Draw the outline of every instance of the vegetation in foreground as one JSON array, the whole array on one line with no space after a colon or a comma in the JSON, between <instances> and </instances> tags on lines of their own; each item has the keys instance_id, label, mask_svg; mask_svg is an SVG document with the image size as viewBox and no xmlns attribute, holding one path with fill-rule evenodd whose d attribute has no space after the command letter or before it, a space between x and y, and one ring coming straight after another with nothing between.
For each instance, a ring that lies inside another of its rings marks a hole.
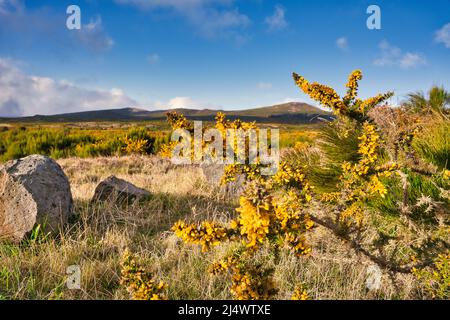
<instances>
[{"instance_id":1,"label":"vegetation in foreground","mask_svg":"<svg viewBox=\"0 0 450 320\"><path fill-rule=\"evenodd\" d=\"M85 158L113 156L122 156L134 154L151 155L159 153L162 146L169 142L170 136L170 131L167 125L163 126L157 122L139 122L126 124L119 126L110 122L90 123L82 127L71 124L51 123L45 125L41 123L29 124L25 126L14 124L0 124L0 162L21 158L33 154L47 155L55 159L74 157ZM311 144L316 136L317 130L322 124L283 125L283 129L280 133L280 146L284 148L304 144ZM279 122L267 125L273 128L280 127Z\"/></svg>"},{"instance_id":2,"label":"vegetation in foreground","mask_svg":"<svg viewBox=\"0 0 450 320\"><path fill-rule=\"evenodd\" d=\"M337 118L324 133L333 139L323 139L318 145L323 161L306 165L305 152L289 161L282 161L276 174L270 177L262 174L262 163L231 164L225 167L224 183L235 181L239 175L245 178L245 189L240 198L237 218L224 224L211 221L189 223L178 221L171 229L187 244L200 244L205 252L225 242L235 243L235 248L210 265L210 272L230 279L230 292L235 299L273 299L277 293L273 264L277 265L283 251L289 250L301 259L313 250L307 240L309 233L316 225L331 231L335 237L348 245L350 249L365 257L380 269L392 274L413 273L423 278L422 273L438 274L434 283L425 286L431 295L446 299L448 292L448 265L450 232L448 215L449 211L450 172L447 159L436 157L434 163L425 161L416 155L412 143L420 128L420 118L408 112L417 110L392 109L379 106L394 94L389 92L364 100L357 98L358 84L363 75L358 69L349 76L346 95L342 98L332 88L316 83L311 83L294 72L294 79L299 88L312 98L333 110ZM319 173L327 170L328 165L334 165L332 172L337 180L334 190L316 193L308 178L308 168ZM255 129L254 123L226 120L224 114L218 113L216 128L223 131L230 128L245 130ZM174 129L182 128L191 131L194 126L181 115L172 112L167 116ZM443 103L440 108L427 109L438 121L427 120L429 124L446 127L448 122ZM274 258L271 264L257 260L267 246ZM435 139L444 139L443 150L448 151L446 129L443 136ZM305 292L301 277L296 291ZM162 149L169 154L173 143ZM226 141L231 146L237 145L235 141ZM342 146L348 149L343 155ZM336 153L340 161L336 162Z\"/></svg>"},{"instance_id":3,"label":"vegetation in foreground","mask_svg":"<svg viewBox=\"0 0 450 320\"><path fill-rule=\"evenodd\" d=\"M226 243L216 250L202 253L200 248L183 244L170 230L171 226L181 219L209 220L225 222L236 217L235 208L239 205L235 194L230 194L218 186L210 186L199 167L175 167L169 162L153 156L137 156L101 157L93 159L68 158L58 161L70 179L75 205L76 219L57 237L46 236L38 232L20 245L4 243L0 244L1 265L0 270L0 296L4 299L129 299L129 294L121 284L122 258L127 248L134 254L136 262L147 269L158 282L162 281L168 285L164 295L171 299L232 299L227 281L208 273L209 264L233 247ZM419 289L412 275L401 275L397 281L402 285L398 292L386 273L382 276L380 291L368 292L365 286L369 262L348 250L347 246L333 239L327 230L316 228L312 233L315 249L307 259L297 259L292 253L284 252L278 265L274 266L278 289L277 299L290 299L294 290L293 281L301 278L308 289L310 299L366 299L370 298L399 299L415 298ZM144 202L122 207L109 202L98 205L91 205L90 200L98 183L112 174L153 192L153 196ZM69 290L65 283L68 278L67 267L78 264L81 269L81 290ZM261 260L272 259L269 248L259 256Z\"/></svg>"},{"instance_id":4,"label":"vegetation in foreground","mask_svg":"<svg viewBox=\"0 0 450 320\"><path fill-rule=\"evenodd\" d=\"M154 154L158 152L161 145L167 143L169 139L169 133L157 131L142 126L132 127L128 129L111 129L107 130L99 129L89 129L66 127L62 125L44 126L15 126L3 127L0 133L0 161L4 161L21 158L33 154L47 155L55 159L73 157L87 158L89 157L127 155L132 154Z\"/></svg>"},{"instance_id":5,"label":"vegetation in foreground","mask_svg":"<svg viewBox=\"0 0 450 320\"><path fill-rule=\"evenodd\" d=\"M57 237L50 237L37 231L20 245L1 243L0 297L7 299L126 299L130 297L141 299L227 299L231 298L252 299L263 298L286 299L406 299L428 298L449 299L449 277L449 122L445 107L437 110L407 108L392 109L378 105L389 95L383 95L363 101L356 96L360 73L356 72L349 78L347 95L342 99L330 88L295 77L297 83L303 90L334 110L338 116L337 120L319 132L315 144L298 144L286 152L280 172L272 178L260 177L257 166L229 167L224 180L233 180L234 174L246 174L246 191L239 197L225 188L208 183L199 167L176 166L157 157L135 156L118 158L64 159L59 161L71 180L76 206L76 219ZM153 196L143 202L121 207L108 203L93 205L89 201L97 182L111 174L115 174L153 192ZM82 290L71 290L66 287L66 267L79 264L82 272ZM379 286L368 290L368 267L374 265L382 271ZM219 115L217 125L221 128L237 125Z\"/></svg>"}]
</instances>

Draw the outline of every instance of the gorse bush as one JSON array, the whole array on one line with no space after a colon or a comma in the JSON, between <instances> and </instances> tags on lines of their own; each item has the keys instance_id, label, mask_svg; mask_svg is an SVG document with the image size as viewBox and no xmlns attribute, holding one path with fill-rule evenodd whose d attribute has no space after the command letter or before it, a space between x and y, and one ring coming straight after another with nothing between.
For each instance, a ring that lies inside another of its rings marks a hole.
<instances>
[{"instance_id":1,"label":"gorse bush","mask_svg":"<svg viewBox=\"0 0 450 320\"><path fill-rule=\"evenodd\" d=\"M391 274L404 273L410 274L412 270L432 269L443 265L433 263L438 255L448 255L449 239L449 203L450 173L439 155L442 145L417 152L413 147L421 144L417 122L403 119L406 115L382 105L393 93L381 94L365 100L357 98L358 84L363 74L357 70L350 75L345 96L341 98L333 88L317 83L312 83L294 73L294 81L303 92L333 111L337 119L321 132L312 152L306 147L300 149L296 156L289 155L280 163L277 174L270 176L261 175L261 164L233 164L226 167L222 181L226 183L235 180L239 176L245 176L245 189L240 198L236 219L225 223L209 221L197 222L178 221L172 229L184 242L201 245L205 252L225 242L234 242L233 249L211 265L209 272L231 278L230 291L236 299L270 299L276 297L277 287L272 268L256 258L262 249L269 248L273 256L273 263L277 264L282 251L288 250L305 259L314 249L307 239L315 227L326 228L357 253ZM253 129L256 124L225 120L225 115L218 113L215 126L220 130L230 128ZM181 128L192 130L193 124L182 115L171 113L167 117L174 129ZM298 279L299 284L292 296L296 299L306 298L308 294L302 280ZM397 122L395 134L378 116L389 116ZM161 149L169 156L173 147L172 143ZM314 188L328 179L328 188Z\"/></svg>"},{"instance_id":2,"label":"gorse bush","mask_svg":"<svg viewBox=\"0 0 450 320\"><path fill-rule=\"evenodd\" d=\"M163 281L156 281L152 274L139 265L134 256L133 257L127 249L123 255L121 263L121 284L126 287L128 292L134 300L164 300L165 298L164 292L167 286Z\"/></svg>"},{"instance_id":3,"label":"gorse bush","mask_svg":"<svg viewBox=\"0 0 450 320\"><path fill-rule=\"evenodd\" d=\"M248 182L248 186L240 199L239 217L226 225L205 221L199 224L180 221L174 225L172 229L176 235L187 243L198 244L202 246L203 251L207 251L225 241L241 243L236 249L211 265L210 272L214 274L228 274L231 279L230 293L237 299L271 299L277 292L273 278L273 269L265 266L253 258L265 244L269 243L274 252L274 256L279 256L279 251L286 247L300 256L310 253L310 247L306 244L305 233L312 228L314 224L303 209L312 199L310 185L304 180L305 175L300 168L295 168L287 163L282 163L277 173L273 176L262 176L260 163L250 164L247 158L244 165L231 165L227 167L223 181L234 181L239 174L244 174ZM222 113L217 114L215 127L224 133L228 128L241 129L245 131L256 128L255 124L242 122L238 120L228 121ZM168 118L174 129L181 128L192 131L194 125L181 115L174 113L169 113ZM170 144L164 150L169 156L174 144ZM236 145L236 141L226 141L225 143Z\"/></svg>"},{"instance_id":4,"label":"gorse bush","mask_svg":"<svg viewBox=\"0 0 450 320\"><path fill-rule=\"evenodd\" d=\"M338 119L332 124L334 134L328 127L318 144L325 157L323 167L335 166L341 160L341 171L337 191L320 194L319 208L327 214L320 217L315 215L313 220L334 232L339 238L348 242L350 246L387 271L410 273L412 265L429 265L437 253L448 251L449 231L449 199L448 192L449 188L448 171L436 162L430 163L427 158L421 158L414 148L414 142L422 140L421 127L426 127L426 123L421 124L419 120L428 118L410 114L402 109L394 109L380 105L393 94L382 94L366 100L361 100L356 97L359 81L362 77L358 70L350 75L347 85L348 90L346 95L342 100L333 89L316 83L311 84L301 77L294 74L297 85L314 99L327 106L331 107ZM439 147L431 151L430 155L442 154L441 148L445 148L445 143L435 142ZM442 135L428 135L427 140L442 141ZM356 150L354 134L357 133L358 145ZM416 257L412 263L410 256ZM386 216L388 210L390 215Z\"/></svg>"},{"instance_id":5,"label":"gorse bush","mask_svg":"<svg viewBox=\"0 0 450 320\"><path fill-rule=\"evenodd\" d=\"M450 254L445 255L441 253L435 260L432 268L427 268L419 269L413 268L412 272L423 284L426 291L432 298L445 299L450 299Z\"/></svg>"},{"instance_id":6,"label":"gorse bush","mask_svg":"<svg viewBox=\"0 0 450 320\"><path fill-rule=\"evenodd\" d=\"M128 154L153 154L158 152L161 145L167 143L168 139L167 135L163 133L152 132L146 128L138 127L127 130L105 130L66 128L37 127L21 127L19 128L12 128L0 133L0 161L4 161L24 157L33 154L38 154L47 155L57 159L74 156L83 158L101 156L123 155Z\"/></svg>"}]
</instances>

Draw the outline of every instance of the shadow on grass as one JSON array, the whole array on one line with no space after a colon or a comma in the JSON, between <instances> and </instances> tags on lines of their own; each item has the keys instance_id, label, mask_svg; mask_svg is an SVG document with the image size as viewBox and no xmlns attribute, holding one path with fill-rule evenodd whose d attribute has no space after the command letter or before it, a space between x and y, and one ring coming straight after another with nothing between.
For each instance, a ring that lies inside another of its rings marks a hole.
<instances>
[{"instance_id":1,"label":"shadow on grass","mask_svg":"<svg viewBox=\"0 0 450 320\"><path fill-rule=\"evenodd\" d=\"M192 222L198 222L206 219L225 222L234 217L236 207L233 203L226 199L220 200L198 195L177 195L166 193L155 193L150 196L138 201L130 202L117 202L113 199L101 202L75 201L74 214L66 228L69 233L79 234L80 230L88 230L95 236L101 237L109 230L116 228L137 236L153 237L162 232L166 232L170 230L174 223L181 219Z\"/></svg>"}]
</instances>

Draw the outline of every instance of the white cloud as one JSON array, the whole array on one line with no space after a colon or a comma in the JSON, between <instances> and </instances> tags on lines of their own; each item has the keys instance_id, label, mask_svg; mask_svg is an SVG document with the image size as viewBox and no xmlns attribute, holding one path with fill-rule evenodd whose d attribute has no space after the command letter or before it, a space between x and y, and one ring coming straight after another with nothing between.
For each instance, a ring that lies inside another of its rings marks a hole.
<instances>
[{"instance_id":1,"label":"white cloud","mask_svg":"<svg viewBox=\"0 0 450 320\"><path fill-rule=\"evenodd\" d=\"M160 60L160 56L158 54L154 53L151 54L147 56L147 61L151 64L157 64Z\"/></svg>"},{"instance_id":2,"label":"white cloud","mask_svg":"<svg viewBox=\"0 0 450 320\"><path fill-rule=\"evenodd\" d=\"M198 107L198 106L194 100L189 97L175 97L168 102L167 107L171 109L180 108L194 108Z\"/></svg>"},{"instance_id":3,"label":"white cloud","mask_svg":"<svg viewBox=\"0 0 450 320\"><path fill-rule=\"evenodd\" d=\"M157 101L157 102L153 104L153 108L165 110L166 109L177 109L181 108L196 109L220 109L220 107L214 104L206 102L200 101L195 100L190 97L175 97L166 102Z\"/></svg>"},{"instance_id":4,"label":"white cloud","mask_svg":"<svg viewBox=\"0 0 450 320\"><path fill-rule=\"evenodd\" d=\"M20 0L0 0L0 15L5 15L10 14L14 12L22 12L24 8L24 5L22 1Z\"/></svg>"},{"instance_id":5,"label":"white cloud","mask_svg":"<svg viewBox=\"0 0 450 320\"><path fill-rule=\"evenodd\" d=\"M336 40L336 46L340 49L345 51L349 49L348 39L345 37L341 37Z\"/></svg>"},{"instance_id":6,"label":"white cloud","mask_svg":"<svg viewBox=\"0 0 450 320\"><path fill-rule=\"evenodd\" d=\"M374 65L382 67L387 66L397 66L406 69L414 68L423 65L427 64L425 57L418 53L408 52L404 53L401 49L388 43L388 42L384 40L379 45L380 52L379 57L374 60Z\"/></svg>"},{"instance_id":7,"label":"white cloud","mask_svg":"<svg viewBox=\"0 0 450 320\"><path fill-rule=\"evenodd\" d=\"M399 56L400 58L402 53L400 49L401 48L395 47L390 45L387 41L383 40L379 45L380 53L380 55L374 62L375 65L380 66L394 65L397 60L398 62Z\"/></svg>"},{"instance_id":8,"label":"white cloud","mask_svg":"<svg viewBox=\"0 0 450 320\"><path fill-rule=\"evenodd\" d=\"M443 43L444 44L446 48L450 48L450 23L449 23L445 25L435 33L435 41L439 43Z\"/></svg>"},{"instance_id":9,"label":"white cloud","mask_svg":"<svg viewBox=\"0 0 450 320\"><path fill-rule=\"evenodd\" d=\"M16 32L22 32L27 35L31 32L39 32L50 31L54 33L54 26L58 23L48 18L50 18L47 10L38 10L31 12L26 9L24 1L20 0L0 0L0 34L5 33L10 34Z\"/></svg>"},{"instance_id":10,"label":"white cloud","mask_svg":"<svg viewBox=\"0 0 450 320\"><path fill-rule=\"evenodd\" d=\"M258 89L263 90L268 90L272 89L273 85L271 83L263 82L259 82L257 85Z\"/></svg>"},{"instance_id":11,"label":"white cloud","mask_svg":"<svg viewBox=\"0 0 450 320\"><path fill-rule=\"evenodd\" d=\"M270 16L265 19L265 23L268 25L269 31L276 31L281 30L287 27L288 24L285 18L285 15L286 11L282 6L278 5L275 8L273 15Z\"/></svg>"},{"instance_id":12,"label":"white cloud","mask_svg":"<svg viewBox=\"0 0 450 320\"><path fill-rule=\"evenodd\" d=\"M95 19L91 19L89 23L82 26L80 30L73 30L72 32L79 41L88 48L93 51L99 52L108 51L113 47L114 43L113 39L106 34L104 30L101 17L98 15Z\"/></svg>"},{"instance_id":13,"label":"white cloud","mask_svg":"<svg viewBox=\"0 0 450 320\"><path fill-rule=\"evenodd\" d=\"M44 10L40 9L27 8L24 1L20 0L0 0L0 36L3 34L14 35L18 42L22 41L29 46L29 41L38 42L50 39L56 44L58 48L62 48L66 51L70 51L81 46L86 48L94 52L103 52L111 49L114 44L113 39L105 32L100 15L92 19L79 30L68 30L65 26L66 15L48 8ZM88 18L84 15L82 10L82 20L86 22Z\"/></svg>"},{"instance_id":14,"label":"white cloud","mask_svg":"<svg viewBox=\"0 0 450 320\"><path fill-rule=\"evenodd\" d=\"M121 89L115 88L110 90L81 88L66 80L55 80L51 78L28 75L23 72L19 67L17 62L9 59L0 58L0 95L0 116L28 116L36 114L54 114L89 110L96 109L127 107L136 105L136 101L128 97Z\"/></svg>"},{"instance_id":15,"label":"white cloud","mask_svg":"<svg viewBox=\"0 0 450 320\"><path fill-rule=\"evenodd\" d=\"M233 0L115 0L116 3L133 5L141 9L151 11L163 9L175 12L178 15L184 17L187 21L198 29L201 34L207 37L213 37L220 33L243 28L250 24L250 19L245 15L240 13L237 8L232 8Z\"/></svg>"},{"instance_id":16,"label":"white cloud","mask_svg":"<svg viewBox=\"0 0 450 320\"><path fill-rule=\"evenodd\" d=\"M411 68L413 68L417 66L426 64L426 60L420 55L415 53L411 53L407 52L409 53L404 54L400 60L399 62L400 66L401 67L406 69Z\"/></svg>"},{"instance_id":17,"label":"white cloud","mask_svg":"<svg viewBox=\"0 0 450 320\"><path fill-rule=\"evenodd\" d=\"M297 98L292 98L288 97L284 99L277 103L278 104L282 104L292 102L302 102L301 99Z\"/></svg>"}]
</instances>

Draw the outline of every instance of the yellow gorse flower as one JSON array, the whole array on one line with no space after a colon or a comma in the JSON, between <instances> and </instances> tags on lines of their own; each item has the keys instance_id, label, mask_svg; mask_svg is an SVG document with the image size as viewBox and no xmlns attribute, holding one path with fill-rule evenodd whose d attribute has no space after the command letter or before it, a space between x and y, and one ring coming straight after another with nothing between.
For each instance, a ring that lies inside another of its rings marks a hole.
<instances>
[{"instance_id":1,"label":"yellow gorse flower","mask_svg":"<svg viewBox=\"0 0 450 320\"><path fill-rule=\"evenodd\" d=\"M297 85L304 93L308 95L313 99L319 102L323 105L329 107L337 114L341 114L347 112L347 107L333 88L317 83L310 83L304 78L295 73L292 74Z\"/></svg>"},{"instance_id":2,"label":"yellow gorse flower","mask_svg":"<svg viewBox=\"0 0 450 320\"><path fill-rule=\"evenodd\" d=\"M450 180L450 170L445 169L443 172L443 176L444 180Z\"/></svg>"},{"instance_id":3,"label":"yellow gorse flower","mask_svg":"<svg viewBox=\"0 0 450 320\"><path fill-rule=\"evenodd\" d=\"M351 74L346 85L348 89L346 96L344 97L344 101L348 104L354 101L357 95L358 87L358 83L362 78L362 73L360 70L356 70L351 73Z\"/></svg>"},{"instance_id":4,"label":"yellow gorse flower","mask_svg":"<svg viewBox=\"0 0 450 320\"><path fill-rule=\"evenodd\" d=\"M272 209L270 204L262 205L256 205L250 200L245 197L240 197L240 206L237 210L240 214L238 219L240 226L240 233L246 237L246 245L249 247L253 247L261 243L265 240L270 228L273 217L270 211Z\"/></svg>"},{"instance_id":5,"label":"yellow gorse flower","mask_svg":"<svg viewBox=\"0 0 450 320\"><path fill-rule=\"evenodd\" d=\"M387 189L379 178L390 176L392 172L400 168L396 165L384 166L376 165L379 160L380 137L374 124L368 121L367 112L391 97L393 92L382 94L363 100L357 98L359 82L363 77L361 70L355 70L350 75L346 85L348 93L341 99L334 89L317 83L310 83L302 77L294 73L294 79L299 88L313 99L325 106L330 107L334 114L356 122L356 127L360 126L362 133L359 137L358 152L360 159L356 162L345 162L341 164L342 171L340 192L326 193L321 196L321 200L326 203L333 204L340 203L343 207L339 220L345 225L355 224L361 225L364 215L362 204L369 196L379 196L384 197L387 193ZM347 129L343 136L350 136Z\"/></svg>"},{"instance_id":6,"label":"yellow gorse flower","mask_svg":"<svg viewBox=\"0 0 450 320\"><path fill-rule=\"evenodd\" d=\"M162 281L157 281L152 274L147 271L137 263L135 259L126 249L122 257L121 268L121 285L125 286L130 295L133 300L162 300L166 299L164 292L168 286Z\"/></svg>"},{"instance_id":7,"label":"yellow gorse flower","mask_svg":"<svg viewBox=\"0 0 450 320\"><path fill-rule=\"evenodd\" d=\"M209 268L209 272L214 275L216 275L224 272L231 269L233 270L236 268L235 266L237 262L238 261L234 258L232 257L228 257L224 259L213 263L214 264L211 264Z\"/></svg>"},{"instance_id":8,"label":"yellow gorse flower","mask_svg":"<svg viewBox=\"0 0 450 320\"><path fill-rule=\"evenodd\" d=\"M448 300L450 297L450 253L447 249L447 252L443 254L439 254L437 258L434 261L433 265L427 268L412 268L412 273L421 283L426 291L433 299L437 299Z\"/></svg>"},{"instance_id":9,"label":"yellow gorse flower","mask_svg":"<svg viewBox=\"0 0 450 320\"><path fill-rule=\"evenodd\" d=\"M123 140L126 145L123 149L127 154L146 154L145 150L148 145L148 140L142 139L138 139L136 140L130 139L127 135Z\"/></svg>"},{"instance_id":10,"label":"yellow gorse flower","mask_svg":"<svg viewBox=\"0 0 450 320\"><path fill-rule=\"evenodd\" d=\"M305 175L301 169L302 168L294 168L293 166L286 162L281 162L278 169L277 173L272 177L272 180L279 185L302 184L305 178Z\"/></svg>"},{"instance_id":11,"label":"yellow gorse flower","mask_svg":"<svg viewBox=\"0 0 450 320\"><path fill-rule=\"evenodd\" d=\"M387 193L387 190L383 183L381 183L381 182L376 175L375 175L371 177L371 180L368 187L369 187L369 191L373 194L377 193L382 197L384 198Z\"/></svg>"},{"instance_id":12,"label":"yellow gorse flower","mask_svg":"<svg viewBox=\"0 0 450 320\"><path fill-rule=\"evenodd\" d=\"M364 163L374 163L377 159L377 150L379 146L379 136L376 132L375 126L367 122L363 123L363 135L358 138L360 141L358 153L362 155Z\"/></svg>"},{"instance_id":13,"label":"yellow gorse flower","mask_svg":"<svg viewBox=\"0 0 450 320\"><path fill-rule=\"evenodd\" d=\"M244 268L236 268L234 273L232 276L232 284L230 291L234 297L238 300L268 300L272 298L277 292L273 280L269 276L270 272L267 272L267 270L260 270L256 269L244 270Z\"/></svg>"},{"instance_id":14,"label":"yellow gorse flower","mask_svg":"<svg viewBox=\"0 0 450 320\"><path fill-rule=\"evenodd\" d=\"M297 256L301 256L308 255L312 251L311 247L307 245L306 240L304 235L299 235L298 233L288 232L286 233L285 234L285 242L293 251ZM312 222L310 222L307 227L308 229L312 227L313 226Z\"/></svg>"},{"instance_id":15,"label":"yellow gorse flower","mask_svg":"<svg viewBox=\"0 0 450 320\"><path fill-rule=\"evenodd\" d=\"M364 211L362 208L360 203L356 202L355 202L341 213L340 217L340 221L346 225L350 226L350 225L354 223L358 226L362 224L364 217Z\"/></svg>"},{"instance_id":16,"label":"yellow gorse flower","mask_svg":"<svg viewBox=\"0 0 450 320\"><path fill-rule=\"evenodd\" d=\"M178 221L172 228L176 235L180 238L186 243L199 244L202 246L202 251L208 251L210 247L218 245L229 237L229 233L227 229L219 226L215 223L206 221L202 222L199 226L195 224L187 224L182 221Z\"/></svg>"},{"instance_id":17,"label":"yellow gorse flower","mask_svg":"<svg viewBox=\"0 0 450 320\"><path fill-rule=\"evenodd\" d=\"M185 129L191 131L193 130L193 123L186 119L185 116L174 111L167 113L167 120L174 130L177 129Z\"/></svg>"},{"instance_id":18,"label":"yellow gorse flower","mask_svg":"<svg viewBox=\"0 0 450 320\"><path fill-rule=\"evenodd\" d=\"M333 111L342 127L339 137L345 137L355 151L346 159L351 159L340 164L342 171L338 185L339 191L322 194L319 199L314 199L314 191L308 180L308 173L300 164L282 161L279 165L277 174L270 176L262 176L261 163L233 164L226 166L222 183L236 181L237 177L245 177L245 192L239 197L239 206L236 210L237 215L226 228L206 220L199 225L186 223L179 221L172 229L184 242L201 245L204 252L224 241L236 241L237 247L233 249L233 254L211 264L209 270L213 275L224 274L231 276L231 294L238 299L265 299L272 298L276 292L271 271L255 265L262 248L270 248L278 258L281 250L287 249L299 256L306 256L312 251L308 243L308 231L314 227L313 220L324 226L329 222L333 224L330 228L343 240L353 239L369 220L365 215L368 211L367 203L376 197L385 197L387 193L386 180L401 169L400 163L386 163L384 149L388 139L382 141L377 121L369 116L369 111L381 104L392 96L391 92L362 100L357 98L359 82L362 78L362 71L356 70L350 74L346 87L347 91L343 98L332 88L315 82L311 83L301 76L294 73L294 80L298 87L312 98ZM216 116L215 127L223 133L229 128L242 129L256 128L255 123L244 123L239 120L229 121L224 114L219 112ZM335 214L335 219L321 220L321 217L311 217L308 208L322 204L325 213ZM173 115L171 120L174 126L191 128L185 117ZM297 287L293 295L293 299L305 300L309 295L303 287ZM450 176L448 171L443 172L444 181ZM236 146L236 141L227 141L228 145ZM352 134L353 127L358 134Z\"/></svg>"},{"instance_id":19,"label":"yellow gorse flower","mask_svg":"<svg viewBox=\"0 0 450 320\"><path fill-rule=\"evenodd\" d=\"M349 76L346 86L348 89L346 95L342 99L333 88L320 84L316 82L310 83L301 76L295 73L293 75L294 80L298 87L306 94L323 105L330 108L337 115L349 116L351 118L361 119L369 110L393 96L392 92L381 94L363 101L356 98L358 89L358 82L363 78L361 70L354 70Z\"/></svg>"},{"instance_id":20,"label":"yellow gorse flower","mask_svg":"<svg viewBox=\"0 0 450 320\"><path fill-rule=\"evenodd\" d=\"M291 298L291 300L309 300L309 296L307 291L302 284L295 289Z\"/></svg>"},{"instance_id":21,"label":"yellow gorse flower","mask_svg":"<svg viewBox=\"0 0 450 320\"><path fill-rule=\"evenodd\" d=\"M244 122L238 119L232 121L228 120L223 112L218 112L215 118L216 122L214 127L219 130L222 136L224 150L228 151L231 147L235 160L238 156L239 151L238 146L239 137L236 135L227 136L227 129L241 130L244 135L248 134L249 130L257 130L256 122ZM238 164L230 166L227 170L228 174L223 179L224 183L234 181L236 176L244 171L248 171L248 176L253 175L256 177L258 176L257 172L253 172L254 168L259 166L259 164L249 164L248 149L248 143L245 146L245 154L244 165ZM182 129L187 130L190 134L194 134L194 123L188 120L185 116L174 111L166 113L167 121L171 126L173 130ZM161 157L168 158L172 158L172 152L178 143L177 141L171 141L161 146L159 154ZM192 159L201 161L203 159L194 159L196 155L194 143L194 139L192 139L191 154L182 156L193 158ZM204 140L202 140L201 146L204 152L210 147L211 143ZM215 154L215 158L223 160L227 160L227 153L223 152L222 154ZM202 127L203 133L209 128Z\"/></svg>"},{"instance_id":22,"label":"yellow gorse flower","mask_svg":"<svg viewBox=\"0 0 450 320\"><path fill-rule=\"evenodd\" d=\"M236 299L269 299L275 291L269 274L254 270L250 273L246 271L244 259L249 259L260 248L265 244L269 244L280 250L284 247L290 248L297 256L307 255L312 250L307 244L305 232L313 228L314 224L304 209L312 199L312 187L306 181L305 173L299 168L295 168L289 163L281 162L278 173L270 177L260 176L258 165L231 165L226 167L224 176L226 181L232 181L238 173L246 175L248 182L245 192L240 198L240 205L236 210L239 216L230 222L228 228L219 227L211 222L205 221L201 225L187 224L181 221L177 222L172 229L184 242L202 245L203 251L209 250L213 246L217 245L226 240L235 240L240 239L245 247L245 254L239 257L225 258L210 265L209 271L216 275L229 271L232 275L232 285L230 291ZM276 190L282 191L277 194Z\"/></svg>"}]
</instances>

